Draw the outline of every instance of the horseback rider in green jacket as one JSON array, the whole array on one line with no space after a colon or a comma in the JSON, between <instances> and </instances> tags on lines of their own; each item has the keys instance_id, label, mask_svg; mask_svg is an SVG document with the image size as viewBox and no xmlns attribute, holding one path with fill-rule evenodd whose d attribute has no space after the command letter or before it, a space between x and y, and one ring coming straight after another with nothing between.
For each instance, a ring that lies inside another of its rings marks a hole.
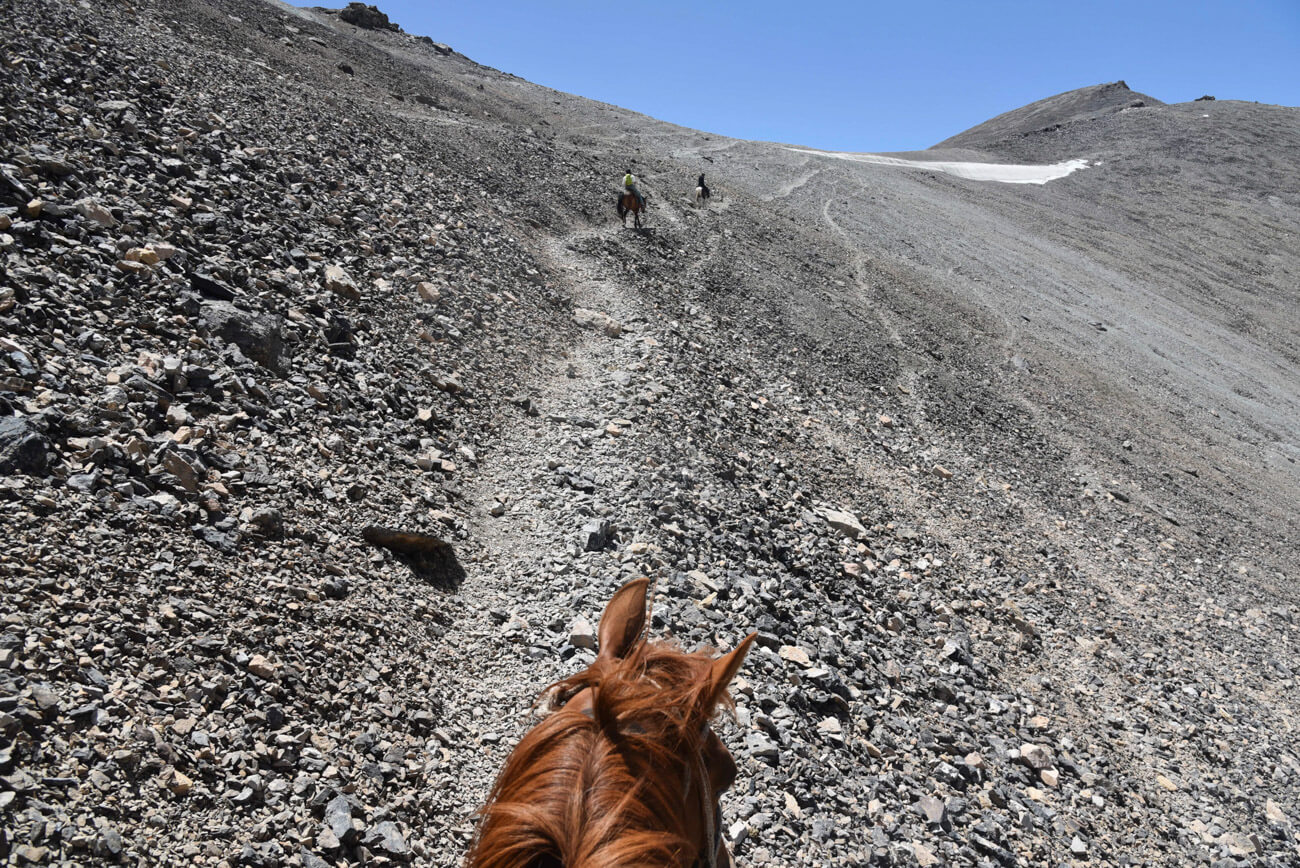
<instances>
[{"instance_id":1,"label":"horseback rider in green jacket","mask_svg":"<svg viewBox=\"0 0 1300 868\"><path fill-rule=\"evenodd\" d=\"M625 174L623 181L623 185L625 189L636 197L639 205L643 210L645 207L645 199L639 190L636 176L628 169Z\"/></svg>"}]
</instances>

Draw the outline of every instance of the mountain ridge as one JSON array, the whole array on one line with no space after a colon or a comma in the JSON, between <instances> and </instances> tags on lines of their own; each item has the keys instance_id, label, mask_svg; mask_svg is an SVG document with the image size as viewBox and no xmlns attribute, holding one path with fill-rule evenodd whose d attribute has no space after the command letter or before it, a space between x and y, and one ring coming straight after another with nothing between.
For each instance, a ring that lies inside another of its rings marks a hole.
<instances>
[{"instance_id":1,"label":"mountain ridge","mask_svg":"<svg viewBox=\"0 0 1300 868\"><path fill-rule=\"evenodd\" d=\"M934 148L970 148L996 150L998 145L1008 139L1036 132L1048 132L1065 125L1087 121L1129 108L1166 105L1157 99L1131 90L1123 80L1080 88L1051 96L1001 114L940 142Z\"/></svg>"}]
</instances>

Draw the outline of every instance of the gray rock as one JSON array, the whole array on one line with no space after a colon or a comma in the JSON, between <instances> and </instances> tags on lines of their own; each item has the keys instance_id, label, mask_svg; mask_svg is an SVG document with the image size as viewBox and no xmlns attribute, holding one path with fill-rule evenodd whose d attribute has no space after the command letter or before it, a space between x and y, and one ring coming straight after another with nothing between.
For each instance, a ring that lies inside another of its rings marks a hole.
<instances>
[{"instance_id":1,"label":"gray rock","mask_svg":"<svg viewBox=\"0 0 1300 868\"><path fill-rule=\"evenodd\" d=\"M358 839L359 833L352 823L352 804L346 796L340 795L329 801L325 807L324 824L337 839L344 845L350 845Z\"/></svg>"},{"instance_id":2,"label":"gray rock","mask_svg":"<svg viewBox=\"0 0 1300 868\"><path fill-rule=\"evenodd\" d=\"M239 308L229 302L207 301L202 304L202 317L208 333L236 346L249 358L272 371L281 372L284 367L282 331L283 321L280 316L269 314L256 314Z\"/></svg>"},{"instance_id":3,"label":"gray rock","mask_svg":"<svg viewBox=\"0 0 1300 868\"><path fill-rule=\"evenodd\" d=\"M404 837L395 823L390 821L383 821L367 830L362 842L373 850L379 850L394 858L405 859L410 857L411 851Z\"/></svg>"},{"instance_id":4,"label":"gray rock","mask_svg":"<svg viewBox=\"0 0 1300 868\"><path fill-rule=\"evenodd\" d=\"M827 509L821 513L828 525L842 535L852 539L862 539L866 534L866 530L856 516L849 512Z\"/></svg>"}]
</instances>

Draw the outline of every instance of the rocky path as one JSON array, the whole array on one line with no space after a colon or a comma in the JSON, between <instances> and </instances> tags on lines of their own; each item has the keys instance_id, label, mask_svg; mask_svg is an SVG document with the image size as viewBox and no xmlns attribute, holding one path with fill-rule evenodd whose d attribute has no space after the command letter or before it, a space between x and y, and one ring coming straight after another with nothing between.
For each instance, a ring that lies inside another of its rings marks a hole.
<instances>
[{"instance_id":1,"label":"rocky path","mask_svg":"<svg viewBox=\"0 0 1300 868\"><path fill-rule=\"evenodd\" d=\"M468 616L446 638L461 664L451 669L454 688L445 692L450 717L463 720L477 748L461 759L447 800L457 821L443 855L449 864L458 857L472 827L469 810L483 802L492 779L512 745L535 720L533 703L545 686L591 660L595 625L605 601L621 582L639 572L632 559L607 552L619 530L610 519L622 493L598 494L628 478L642 432L618 410L627 393L654 362L658 345L628 286L599 270L578 251L577 245L624 230L616 226L597 226L544 240L541 254L579 310L593 312L573 345L538 364L535 374L507 412L499 436L484 445L477 474L466 499L476 507L467 519L468 533L481 557L472 567L469 585L463 591ZM558 642L565 650L558 657L552 648ZM625 543L631 529L620 530Z\"/></svg>"}]
</instances>

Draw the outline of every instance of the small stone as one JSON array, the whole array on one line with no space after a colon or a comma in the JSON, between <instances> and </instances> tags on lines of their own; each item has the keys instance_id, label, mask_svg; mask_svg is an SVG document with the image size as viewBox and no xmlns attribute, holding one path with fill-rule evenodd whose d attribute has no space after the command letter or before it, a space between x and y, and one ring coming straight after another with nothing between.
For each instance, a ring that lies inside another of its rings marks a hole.
<instances>
[{"instance_id":1,"label":"small stone","mask_svg":"<svg viewBox=\"0 0 1300 868\"><path fill-rule=\"evenodd\" d=\"M193 781L186 775L178 771L173 771L166 785L169 790L174 794L180 796L188 794L193 789Z\"/></svg>"},{"instance_id":2,"label":"small stone","mask_svg":"<svg viewBox=\"0 0 1300 868\"><path fill-rule=\"evenodd\" d=\"M186 491L198 492L199 474L195 466L173 451L166 454L163 458L161 463L164 469L175 477Z\"/></svg>"},{"instance_id":3,"label":"small stone","mask_svg":"<svg viewBox=\"0 0 1300 868\"><path fill-rule=\"evenodd\" d=\"M1019 748L1020 760L1024 765L1036 770L1046 769L1053 765L1053 757L1051 751L1046 747L1034 744L1026 743Z\"/></svg>"},{"instance_id":4,"label":"small stone","mask_svg":"<svg viewBox=\"0 0 1300 868\"><path fill-rule=\"evenodd\" d=\"M361 300L360 290L352 279L341 266L334 264L326 267L324 277L325 286L330 291L352 301L357 302Z\"/></svg>"},{"instance_id":5,"label":"small stone","mask_svg":"<svg viewBox=\"0 0 1300 868\"><path fill-rule=\"evenodd\" d=\"M53 447L44 434L40 425L26 417L6 416L0 418L0 476L21 472L36 475L42 475L50 465Z\"/></svg>"},{"instance_id":6,"label":"small stone","mask_svg":"<svg viewBox=\"0 0 1300 868\"><path fill-rule=\"evenodd\" d=\"M591 623L584 618L580 617L574 623L570 632L569 642L573 647L591 650L597 650L597 634Z\"/></svg>"},{"instance_id":7,"label":"small stone","mask_svg":"<svg viewBox=\"0 0 1300 868\"><path fill-rule=\"evenodd\" d=\"M1162 774L1157 774L1156 779L1157 784L1164 789L1171 792L1179 790L1179 785L1174 781L1168 777Z\"/></svg>"},{"instance_id":8,"label":"small stone","mask_svg":"<svg viewBox=\"0 0 1300 868\"><path fill-rule=\"evenodd\" d=\"M441 293L435 285L429 282L421 282L417 284L417 294L421 301L432 303L439 301Z\"/></svg>"},{"instance_id":9,"label":"small stone","mask_svg":"<svg viewBox=\"0 0 1300 868\"><path fill-rule=\"evenodd\" d=\"M91 199L87 198L78 201L75 206L80 214L85 218L106 228L114 226L117 221L107 208Z\"/></svg>"},{"instance_id":10,"label":"small stone","mask_svg":"<svg viewBox=\"0 0 1300 868\"><path fill-rule=\"evenodd\" d=\"M932 469L933 474L938 477L945 480L951 479L953 476L953 472L938 464L935 464Z\"/></svg>"},{"instance_id":11,"label":"small stone","mask_svg":"<svg viewBox=\"0 0 1300 868\"><path fill-rule=\"evenodd\" d=\"M448 373L443 373L434 377L434 386L441 391L451 394L459 394L464 392L465 388L460 380L456 375Z\"/></svg>"},{"instance_id":12,"label":"small stone","mask_svg":"<svg viewBox=\"0 0 1300 868\"><path fill-rule=\"evenodd\" d=\"M1087 854L1088 850L1087 844L1077 835L1072 837L1070 844L1070 850L1072 855L1077 856L1083 856Z\"/></svg>"},{"instance_id":13,"label":"small stone","mask_svg":"<svg viewBox=\"0 0 1300 868\"><path fill-rule=\"evenodd\" d=\"M856 516L849 512L826 509L821 513L830 527L849 539L859 539L866 536L866 531Z\"/></svg>"},{"instance_id":14,"label":"small stone","mask_svg":"<svg viewBox=\"0 0 1300 868\"><path fill-rule=\"evenodd\" d=\"M261 654L255 654L248 662L247 667L250 672L259 677L269 680L275 678L279 667Z\"/></svg>"},{"instance_id":15,"label":"small stone","mask_svg":"<svg viewBox=\"0 0 1300 868\"><path fill-rule=\"evenodd\" d=\"M746 738L746 748L751 757L763 759L778 759L781 751L777 745L761 733L751 732Z\"/></svg>"},{"instance_id":16,"label":"small stone","mask_svg":"<svg viewBox=\"0 0 1300 868\"><path fill-rule=\"evenodd\" d=\"M41 846L34 846L25 844L21 844L14 848L13 853L16 856L19 863L24 863L38 864L46 861L50 852L48 848Z\"/></svg>"},{"instance_id":17,"label":"small stone","mask_svg":"<svg viewBox=\"0 0 1300 868\"><path fill-rule=\"evenodd\" d=\"M913 855L917 862L920 868L928 868L939 864L939 859L931 848L919 842L912 842L912 847Z\"/></svg>"},{"instance_id":18,"label":"small stone","mask_svg":"<svg viewBox=\"0 0 1300 868\"><path fill-rule=\"evenodd\" d=\"M809 668L812 664L811 658L806 651L799 647L788 645L783 645L779 648L778 653L781 658L804 668Z\"/></svg>"},{"instance_id":19,"label":"small stone","mask_svg":"<svg viewBox=\"0 0 1300 868\"><path fill-rule=\"evenodd\" d=\"M98 837L94 844L94 849L97 855L104 856L115 859L120 856L125 847L125 843L120 833L114 828L106 826L100 829Z\"/></svg>"},{"instance_id":20,"label":"small stone","mask_svg":"<svg viewBox=\"0 0 1300 868\"><path fill-rule=\"evenodd\" d=\"M125 261L138 262L144 265L149 266L155 265L161 261L161 258L155 250L151 247L136 247L128 250L124 256Z\"/></svg>"},{"instance_id":21,"label":"small stone","mask_svg":"<svg viewBox=\"0 0 1300 868\"><path fill-rule=\"evenodd\" d=\"M574 322L583 327L603 332L610 337L619 337L622 332L621 324L604 313L583 308L575 308L573 312Z\"/></svg>"},{"instance_id":22,"label":"small stone","mask_svg":"<svg viewBox=\"0 0 1300 868\"><path fill-rule=\"evenodd\" d=\"M1059 780L1059 774L1057 770L1049 768L1040 770L1040 778L1045 785L1054 788L1058 786Z\"/></svg>"},{"instance_id":23,"label":"small stone","mask_svg":"<svg viewBox=\"0 0 1300 868\"><path fill-rule=\"evenodd\" d=\"M1271 799L1266 799L1265 810L1265 815L1270 823L1278 825L1284 825L1288 823L1288 818L1276 802Z\"/></svg>"},{"instance_id":24,"label":"small stone","mask_svg":"<svg viewBox=\"0 0 1300 868\"><path fill-rule=\"evenodd\" d=\"M937 825L942 823L946 810L944 801L931 795L927 795L920 798L916 804L917 808L926 818L929 823Z\"/></svg>"}]
</instances>

